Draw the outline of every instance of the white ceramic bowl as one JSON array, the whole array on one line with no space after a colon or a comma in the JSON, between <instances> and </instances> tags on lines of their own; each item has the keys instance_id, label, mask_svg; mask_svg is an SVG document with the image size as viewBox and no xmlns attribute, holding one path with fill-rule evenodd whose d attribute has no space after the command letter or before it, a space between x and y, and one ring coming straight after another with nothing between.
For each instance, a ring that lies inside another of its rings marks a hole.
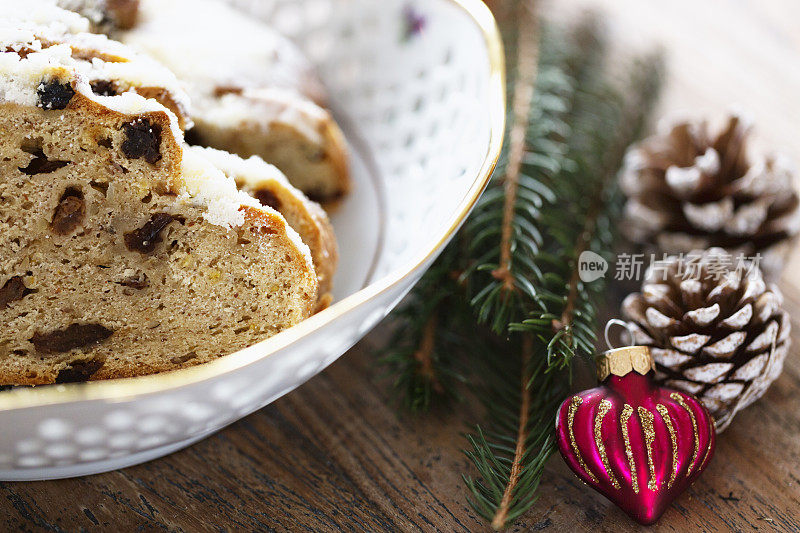
<instances>
[{"instance_id":1,"label":"white ceramic bowl","mask_svg":"<svg viewBox=\"0 0 800 533\"><path fill-rule=\"evenodd\" d=\"M340 242L341 260L335 288L336 301L331 307L275 337L205 365L153 376L0 392L0 480L28 480L77 476L115 469L156 458L193 443L282 396L324 369L384 318L415 283L464 220L488 180L500 151L504 121L504 70L501 43L491 14L480 0L228 0L291 36L316 63L331 93L334 111L351 144L355 189L332 218Z\"/></svg>"}]
</instances>

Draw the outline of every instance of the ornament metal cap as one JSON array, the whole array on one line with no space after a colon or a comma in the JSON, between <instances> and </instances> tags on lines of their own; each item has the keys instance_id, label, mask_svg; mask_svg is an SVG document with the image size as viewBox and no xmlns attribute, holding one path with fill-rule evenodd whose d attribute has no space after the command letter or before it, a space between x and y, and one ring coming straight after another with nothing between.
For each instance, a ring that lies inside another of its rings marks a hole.
<instances>
[{"instance_id":1,"label":"ornament metal cap","mask_svg":"<svg viewBox=\"0 0 800 533\"><path fill-rule=\"evenodd\" d=\"M647 346L629 346L608 350L598 357L596 362L597 376L600 381L604 380L610 375L622 377L633 371L643 375L647 374L650 370L655 370L655 363L651 353Z\"/></svg>"},{"instance_id":2,"label":"ornament metal cap","mask_svg":"<svg viewBox=\"0 0 800 533\"><path fill-rule=\"evenodd\" d=\"M596 361L597 379L602 382L611 375L622 377L633 371L643 375L655 369L655 363L649 348L645 346L638 346L632 345L635 339L634 332L627 322L617 319L611 319L606 325L604 333L606 342L610 349L599 356ZM613 348L609 338L609 329L615 325L619 325L625 327L629 335L629 346Z\"/></svg>"}]
</instances>

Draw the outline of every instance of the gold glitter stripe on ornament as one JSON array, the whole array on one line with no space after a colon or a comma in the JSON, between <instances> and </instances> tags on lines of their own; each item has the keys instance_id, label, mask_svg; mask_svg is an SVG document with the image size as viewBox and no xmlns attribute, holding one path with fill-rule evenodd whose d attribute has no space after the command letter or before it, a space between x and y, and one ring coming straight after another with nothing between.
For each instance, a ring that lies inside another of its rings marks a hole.
<instances>
[{"instance_id":1,"label":"gold glitter stripe on ornament","mask_svg":"<svg viewBox=\"0 0 800 533\"><path fill-rule=\"evenodd\" d=\"M666 407L661 404L657 404L656 409L664 422L669 434L671 443L672 459L672 467L669 480L668 481L667 488L671 488L676 478L678 466L678 457L676 433L673 424Z\"/></svg>"},{"instance_id":2,"label":"gold glitter stripe on ornament","mask_svg":"<svg viewBox=\"0 0 800 533\"><path fill-rule=\"evenodd\" d=\"M654 415L643 407L639 406L638 413L642 426L645 439L647 462L649 474L648 489L652 491L658 490L658 484L656 480L655 471L652 454L652 446L655 440L655 433L653 425Z\"/></svg>"},{"instance_id":3,"label":"gold glitter stripe on ornament","mask_svg":"<svg viewBox=\"0 0 800 533\"><path fill-rule=\"evenodd\" d=\"M686 476L688 477L692 472L697 462L699 455L699 435L696 420L694 414L689 406L681 395L677 393L671 393L670 397L678 403L688 414L690 418L693 430L694 438L694 451L693 458L687 470Z\"/></svg>"},{"instance_id":4,"label":"gold glitter stripe on ornament","mask_svg":"<svg viewBox=\"0 0 800 533\"><path fill-rule=\"evenodd\" d=\"M571 400L568 411L568 422L567 420L568 431L571 447L581 467L587 474L593 482L597 483L599 481L589 469L581 455L574 435L573 428L574 419L578 408L583 402L582 398L575 396Z\"/></svg>"},{"instance_id":5,"label":"gold glitter stripe on ornament","mask_svg":"<svg viewBox=\"0 0 800 533\"><path fill-rule=\"evenodd\" d=\"M598 411L595 418L594 425L594 436L596 445L601 458L602 463L612 485L615 489L619 489L620 486L611 469L608 459L606 450L603 442L601 433L602 421L612 406L611 402L607 400L602 400L599 405Z\"/></svg>"},{"instance_id":6,"label":"gold glitter stripe on ornament","mask_svg":"<svg viewBox=\"0 0 800 533\"><path fill-rule=\"evenodd\" d=\"M630 418L633 413L633 409L628 403L624 404L622 412L620 416L620 422L622 430L625 448L625 452L627 457L631 474L631 480L632 488L635 494L639 494L639 489L637 471L632 449L630 442L629 434L627 425Z\"/></svg>"},{"instance_id":7,"label":"gold glitter stripe on ornament","mask_svg":"<svg viewBox=\"0 0 800 533\"><path fill-rule=\"evenodd\" d=\"M706 451L702 460L699 467L703 468L705 467L708 461L712 451L712 448L709 444L706 448ZM714 423L712 419L709 424L709 431L710 433L714 431Z\"/></svg>"}]
</instances>

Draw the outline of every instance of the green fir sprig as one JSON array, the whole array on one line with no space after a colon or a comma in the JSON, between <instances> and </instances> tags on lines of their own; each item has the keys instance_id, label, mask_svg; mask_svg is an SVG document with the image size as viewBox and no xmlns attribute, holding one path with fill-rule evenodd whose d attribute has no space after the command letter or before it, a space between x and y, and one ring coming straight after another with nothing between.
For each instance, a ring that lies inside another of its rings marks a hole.
<instances>
[{"instance_id":1,"label":"green fir sprig","mask_svg":"<svg viewBox=\"0 0 800 533\"><path fill-rule=\"evenodd\" d=\"M437 400L441 403L460 397L456 387L466 379L457 366L458 355L466 356L474 348L462 331L469 326L470 311L461 297L456 266L457 248L454 242L445 250L405 300L402 308L396 311L394 323L396 327L380 359L386 370L386 374L393 378L393 386L402 405L411 412L424 412Z\"/></svg>"},{"instance_id":2,"label":"green fir sprig","mask_svg":"<svg viewBox=\"0 0 800 533\"><path fill-rule=\"evenodd\" d=\"M569 380L568 371L550 368L541 349L531 336L514 336L493 352L485 354L481 362L483 381L480 397L486 409L486 425L476 425L475 430L467 435L468 445L465 453L475 467L477 476L463 475L464 480L470 492L468 500L472 507L496 529L501 529L525 513L536 500L536 494L545 464L554 450L554 412L567 393Z\"/></svg>"},{"instance_id":3,"label":"green fir sprig","mask_svg":"<svg viewBox=\"0 0 800 533\"><path fill-rule=\"evenodd\" d=\"M554 420L557 407L569 392L572 360L577 356L590 359L594 351L596 319L604 287L601 279L587 284L580 280L578 257L589 250L607 258L614 244L621 203L615 179L627 146L640 137L658 92L661 64L657 56L636 61L609 76L606 46L596 20L589 18L568 33L551 27L539 32L536 15L529 2L512 2L499 21L504 30L509 72L510 107L506 145L492 181L461 233L424 277L399 315L398 328L385 357L406 406L413 410L425 410L437 396L453 397L466 368L475 369L469 382L485 406L485 421L469 434L466 454L475 467L475 475L464 475L472 507L498 530L512 523L533 505L545 464L555 450Z\"/></svg>"},{"instance_id":4,"label":"green fir sprig","mask_svg":"<svg viewBox=\"0 0 800 533\"><path fill-rule=\"evenodd\" d=\"M522 320L537 303L537 289L533 281L544 275L535 260L545 237L535 222L544 204L556 202L556 197L545 181L559 173L565 161L566 143L569 127L565 120L574 86L556 61L561 52L558 48L540 50L535 23L525 10L519 21L529 29L519 35L516 75L509 80L511 109L506 144L494 176L464 228L469 244L468 255L471 260L462 277L470 289L470 302L480 323L485 323L497 334L505 333L510 323ZM556 44L546 39L543 44Z\"/></svg>"}]
</instances>

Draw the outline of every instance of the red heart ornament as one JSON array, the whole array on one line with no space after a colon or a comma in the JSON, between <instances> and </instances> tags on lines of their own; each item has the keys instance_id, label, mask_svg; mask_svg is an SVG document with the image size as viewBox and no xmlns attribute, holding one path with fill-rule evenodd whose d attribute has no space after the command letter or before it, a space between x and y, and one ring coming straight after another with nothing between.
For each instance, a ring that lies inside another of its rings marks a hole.
<instances>
[{"instance_id":1,"label":"red heart ornament","mask_svg":"<svg viewBox=\"0 0 800 533\"><path fill-rule=\"evenodd\" d=\"M653 381L653 360L647 347L635 346L607 351L598 362L598 376L602 385L573 396L564 401L559 409L556 425L559 450L567 464L581 479L604 495L634 519L644 525L654 523L674 499L686 489L702 472L712 457L715 445L715 429L712 417L699 401L689 394L658 386Z\"/></svg>"}]
</instances>

